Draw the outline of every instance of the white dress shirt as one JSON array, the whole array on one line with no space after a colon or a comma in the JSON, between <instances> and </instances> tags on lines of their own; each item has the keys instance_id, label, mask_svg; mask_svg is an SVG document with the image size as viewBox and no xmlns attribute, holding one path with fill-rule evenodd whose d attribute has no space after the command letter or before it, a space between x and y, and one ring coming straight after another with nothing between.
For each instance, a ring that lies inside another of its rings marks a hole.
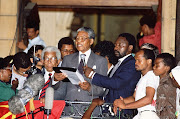
<instances>
[{"instance_id":1,"label":"white dress shirt","mask_svg":"<svg viewBox=\"0 0 180 119\"><path fill-rule=\"evenodd\" d=\"M45 47L46 47L46 46L45 42L41 39L39 35L38 36L31 40L31 39L28 40L29 42L28 46L24 51L26 54L30 48L34 45L41 45Z\"/></svg>"}]
</instances>

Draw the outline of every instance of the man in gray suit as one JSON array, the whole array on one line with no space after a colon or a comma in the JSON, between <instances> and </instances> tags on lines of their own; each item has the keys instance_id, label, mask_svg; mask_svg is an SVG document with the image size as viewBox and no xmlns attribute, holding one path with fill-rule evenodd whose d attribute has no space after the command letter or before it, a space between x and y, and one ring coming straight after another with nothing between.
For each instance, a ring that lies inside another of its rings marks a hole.
<instances>
[{"instance_id":1,"label":"man in gray suit","mask_svg":"<svg viewBox=\"0 0 180 119\"><path fill-rule=\"evenodd\" d=\"M79 67L81 60L82 56L81 58L82 53L85 57L84 60L85 65L92 68L93 69L97 72L105 76L107 75L107 71L108 69L107 64L107 60L104 58L95 54L90 48L93 43L95 39L95 35L94 31L90 28L86 27L82 27L77 30L77 36L75 42L76 47L79 52L69 55L64 57L62 64L62 67L73 67L78 69L79 70L80 70ZM85 80L85 82L78 83L80 84L78 85L74 85L70 82L68 82L67 89L66 100L75 102L78 101L86 101L91 102L92 99L103 95L104 91L102 87L96 86L91 84L91 80L85 77L84 74L82 74ZM84 104L80 104L78 105L68 106L64 108L65 114L65 115L74 116L81 118L85 111L88 107L89 106ZM59 74L59 75L55 73L55 78L61 81L63 76ZM99 113L97 109L96 110L94 113L94 116L97 116ZM76 106L73 108L71 107ZM69 110L68 108L69 106Z\"/></svg>"}]
</instances>

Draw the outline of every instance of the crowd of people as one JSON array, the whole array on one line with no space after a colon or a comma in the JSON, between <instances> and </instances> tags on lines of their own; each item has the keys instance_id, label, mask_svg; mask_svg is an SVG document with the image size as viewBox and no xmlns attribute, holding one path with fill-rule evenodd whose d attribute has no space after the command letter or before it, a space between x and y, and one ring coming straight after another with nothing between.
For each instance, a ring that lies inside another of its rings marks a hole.
<instances>
[{"instance_id":1,"label":"crowd of people","mask_svg":"<svg viewBox=\"0 0 180 119\"><path fill-rule=\"evenodd\" d=\"M95 40L95 34L92 28L86 27L82 27L78 29L76 38L73 40L69 37L65 37L59 40L57 47L53 46L46 46L45 42L39 37L39 27L30 25L27 28L27 32L29 40L28 46L25 45L23 41L17 42L17 47L23 50L23 52L19 52L12 56L8 56L4 58L0 58L0 102L7 101L13 96L17 94L18 90L22 89L24 84L31 75L38 74L43 75L45 80L43 88L39 92L35 99L43 103L45 102L45 95L47 87L52 87L54 90L54 100L65 100L67 101L61 118L70 117L86 119L103 117L109 119L113 118L130 119L171 119L180 118L179 112L180 110L179 100L180 90L180 67L174 56L168 53L161 53L161 37L160 8L159 10L157 20L153 17L145 16L141 18L140 22L142 35L144 35L140 40L136 40L132 34L128 33L120 33L114 44L113 42L104 40L96 44L94 48L92 47ZM72 84L67 74L60 72L55 72L53 67L61 67L76 68L85 81L81 82L77 85ZM140 46L139 50L135 51L137 44ZM160 0L159 7L161 4L161 0Z\"/></svg>"}]
</instances>

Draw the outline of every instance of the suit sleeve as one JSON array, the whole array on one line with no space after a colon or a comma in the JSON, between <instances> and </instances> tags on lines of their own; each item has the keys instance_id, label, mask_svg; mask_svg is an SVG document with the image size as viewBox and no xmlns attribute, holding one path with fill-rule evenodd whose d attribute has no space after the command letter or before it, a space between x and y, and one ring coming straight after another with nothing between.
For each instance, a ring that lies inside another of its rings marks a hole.
<instances>
[{"instance_id":1,"label":"suit sleeve","mask_svg":"<svg viewBox=\"0 0 180 119\"><path fill-rule=\"evenodd\" d=\"M123 89L123 88L127 87L134 77L135 80L140 78L140 74L135 70L135 62L131 60L132 61L130 61L122 66L121 68L118 68L114 75L110 78L106 76L103 76L97 73L94 76L92 80L92 84L96 84L95 85L110 89L115 90Z\"/></svg>"},{"instance_id":2,"label":"suit sleeve","mask_svg":"<svg viewBox=\"0 0 180 119\"><path fill-rule=\"evenodd\" d=\"M94 85L92 83L91 88L90 95L92 95L92 94L96 96L102 96L104 94L104 90L102 86ZM107 76L107 69L108 71L107 64L107 60L105 59L101 60L99 63L100 65L98 67L99 71L99 75L100 74L103 76Z\"/></svg>"}]
</instances>

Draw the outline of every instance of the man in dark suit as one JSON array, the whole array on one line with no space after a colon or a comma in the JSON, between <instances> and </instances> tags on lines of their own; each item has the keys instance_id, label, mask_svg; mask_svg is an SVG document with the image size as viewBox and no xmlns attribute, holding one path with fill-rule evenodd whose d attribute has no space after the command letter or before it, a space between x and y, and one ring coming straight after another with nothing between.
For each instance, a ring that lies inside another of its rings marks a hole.
<instances>
[{"instance_id":1,"label":"man in dark suit","mask_svg":"<svg viewBox=\"0 0 180 119\"><path fill-rule=\"evenodd\" d=\"M86 67L85 72L86 77L92 79L92 84L103 87L109 89L109 91L107 95L106 94L105 102L112 103L114 102L114 100L119 98L120 96L125 97L131 96L133 94L135 87L137 83L140 78L140 72L136 71L135 66L135 60L133 56L131 54L135 47L135 43L136 43L134 36L128 33L124 33L120 34L115 43L115 49L114 47L115 54L119 59L117 64L114 67L110 75L110 77L103 76L100 74L94 71L93 69ZM128 119L132 117L133 117L133 111L131 110L125 110L123 111L125 112L121 113L121 119Z\"/></svg>"},{"instance_id":2,"label":"man in dark suit","mask_svg":"<svg viewBox=\"0 0 180 119\"><path fill-rule=\"evenodd\" d=\"M75 43L76 47L79 52L69 55L64 57L62 64L62 67L73 67L78 69L79 71L79 67L81 60L81 54L84 54L85 56L85 62L84 60L86 66L90 67L100 74L106 77L108 68L107 67L107 60L101 56L96 55L90 48L93 43L95 39L95 35L94 31L90 28L86 27L82 27L77 30L78 33L76 38ZM85 80L85 82L81 83L78 85L74 85L70 82L68 82L67 89L66 100L78 102L76 101L86 101L91 102L92 99L103 95L104 91L102 87L96 86L91 84L91 80L85 77L84 74L82 74ZM81 119L81 117L86 109L88 108L88 105L82 104L78 104L80 105L75 105L75 108L72 109L69 105L69 109L67 109L68 107L64 109L66 115L75 116L79 116ZM62 75L58 74L55 73L55 78L58 80L62 80ZM98 112L94 114L96 116L100 113Z\"/></svg>"}]
</instances>

